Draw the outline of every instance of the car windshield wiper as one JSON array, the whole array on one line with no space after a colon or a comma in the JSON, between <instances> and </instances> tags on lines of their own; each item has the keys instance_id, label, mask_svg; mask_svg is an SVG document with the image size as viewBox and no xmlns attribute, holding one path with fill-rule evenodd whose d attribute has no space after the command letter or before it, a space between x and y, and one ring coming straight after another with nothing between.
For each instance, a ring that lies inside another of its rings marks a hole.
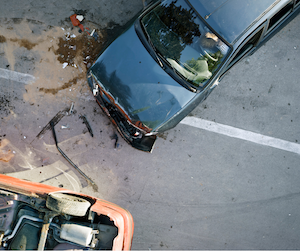
<instances>
[{"instance_id":1,"label":"car windshield wiper","mask_svg":"<svg viewBox=\"0 0 300 251\"><path fill-rule=\"evenodd\" d=\"M151 46L153 49L155 53L155 56L158 62L163 69L164 67L164 66L159 56L160 54L157 50L150 38L148 35L148 41Z\"/></svg>"},{"instance_id":2,"label":"car windshield wiper","mask_svg":"<svg viewBox=\"0 0 300 251\"><path fill-rule=\"evenodd\" d=\"M195 88L191 82L178 71L177 71L175 67L173 66L166 60L165 62L167 63L168 67L165 68L171 69L167 71L170 75L175 76L178 82L187 89L193 92L197 92L197 88Z\"/></svg>"},{"instance_id":3,"label":"car windshield wiper","mask_svg":"<svg viewBox=\"0 0 300 251\"><path fill-rule=\"evenodd\" d=\"M147 38L147 40L149 44L153 51L153 54L156 59L156 60L163 69L164 67L164 65L161 60L159 56L159 53L157 49L154 45L150 37L150 36L146 30L143 24L142 25L142 29Z\"/></svg>"}]
</instances>

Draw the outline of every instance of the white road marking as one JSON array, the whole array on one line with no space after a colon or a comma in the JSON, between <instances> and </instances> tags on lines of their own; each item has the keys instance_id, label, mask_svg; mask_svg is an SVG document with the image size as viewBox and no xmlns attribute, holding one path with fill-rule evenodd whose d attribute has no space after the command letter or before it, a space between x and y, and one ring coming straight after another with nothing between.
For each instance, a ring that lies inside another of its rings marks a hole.
<instances>
[{"instance_id":1,"label":"white road marking","mask_svg":"<svg viewBox=\"0 0 300 251\"><path fill-rule=\"evenodd\" d=\"M29 84L35 81L35 77L33 75L21 73L14 71L9 70L0 68L0 78L2 78L14 81L19 82L26 84Z\"/></svg>"},{"instance_id":2,"label":"white road marking","mask_svg":"<svg viewBox=\"0 0 300 251\"><path fill-rule=\"evenodd\" d=\"M235 138L240 139L267 146L295 153L300 154L300 144L295 143L271 137L237 128L202 119L194 117L185 117L180 123L198 128L212 132L224 135Z\"/></svg>"}]
</instances>

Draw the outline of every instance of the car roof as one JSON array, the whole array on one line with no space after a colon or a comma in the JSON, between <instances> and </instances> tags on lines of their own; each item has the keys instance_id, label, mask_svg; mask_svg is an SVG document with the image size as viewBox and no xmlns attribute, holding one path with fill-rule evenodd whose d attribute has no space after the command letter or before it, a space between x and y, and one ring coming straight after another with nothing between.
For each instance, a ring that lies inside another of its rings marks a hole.
<instances>
[{"instance_id":1,"label":"car roof","mask_svg":"<svg viewBox=\"0 0 300 251\"><path fill-rule=\"evenodd\" d=\"M234 44L238 38L242 35L247 28L265 14L281 0L208 0L189 0L190 3L195 9L217 33L223 37L228 43Z\"/></svg>"}]
</instances>

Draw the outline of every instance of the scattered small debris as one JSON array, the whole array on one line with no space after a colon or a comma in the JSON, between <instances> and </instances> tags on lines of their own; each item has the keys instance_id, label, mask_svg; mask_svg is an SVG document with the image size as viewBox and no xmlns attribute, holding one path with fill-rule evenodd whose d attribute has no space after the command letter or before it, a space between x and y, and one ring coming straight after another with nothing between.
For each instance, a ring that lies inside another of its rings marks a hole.
<instances>
[{"instance_id":1,"label":"scattered small debris","mask_svg":"<svg viewBox=\"0 0 300 251\"><path fill-rule=\"evenodd\" d=\"M65 66L68 66L68 63L66 61L64 64L63 62L63 67L62 65L63 69L67 67Z\"/></svg>"},{"instance_id":2,"label":"scattered small debris","mask_svg":"<svg viewBox=\"0 0 300 251\"><path fill-rule=\"evenodd\" d=\"M70 115L74 113L73 109L74 111L74 102L72 102L70 109L68 113Z\"/></svg>"},{"instance_id":3,"label":"scattered small debris","mask_svg":"<svg viewBox=\"0 0 300 251\"><path fill-rule=\"evenodd\" d=\"M90 36L94 37L95 41L98 41L96 40L100 37L99 36L95 30L94 28L92 32L90 35Z\"/></svg>"}]
</instances>

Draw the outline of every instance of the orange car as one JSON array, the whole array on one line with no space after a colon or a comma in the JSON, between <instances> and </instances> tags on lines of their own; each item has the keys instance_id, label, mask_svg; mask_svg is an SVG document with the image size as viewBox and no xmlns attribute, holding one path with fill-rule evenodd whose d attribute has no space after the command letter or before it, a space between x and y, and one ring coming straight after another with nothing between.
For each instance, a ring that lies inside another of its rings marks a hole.
<instances>
[{"instance_id":1,"label":"orange car","mask_svg":"<svg viewBox=\"0 0 300 251\"><path fill-rule=\"evenodd\" d=\"M0 174L0 247L6 249L36 249L40 250L49 249L59 250L60 249L97 249L130 250L131 246L134 228L134 224L131 214L126 210L110 202L68 190L23 180Z\"/></svg>"}]
</instances>

